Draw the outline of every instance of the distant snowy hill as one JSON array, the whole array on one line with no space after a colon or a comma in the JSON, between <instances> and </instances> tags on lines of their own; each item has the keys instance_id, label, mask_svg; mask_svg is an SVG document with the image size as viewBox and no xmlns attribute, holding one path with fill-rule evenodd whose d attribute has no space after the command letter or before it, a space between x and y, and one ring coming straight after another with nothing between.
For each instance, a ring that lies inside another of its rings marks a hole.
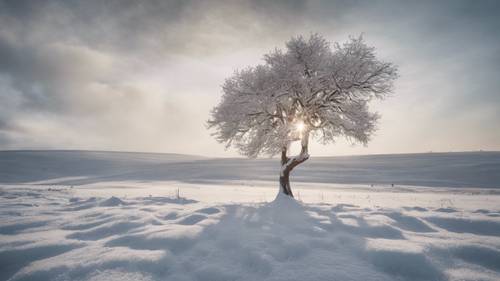
<instances>
[{"instance_id":1,"label":"distant snowy hill","mask_svg":"<svg viewBox=\"0 0 500 281\"><path fill-rule=\"evenodd\" d=\"M78 185L107 181L178 181L190 183L220 182L230 180L249 180L272 181L277 180L279 165L277 159L207 158L196 156L173 154L117 152L86 151L0 151L0 183L23 183L44 181L51 183ZM494 188L500 187L500 152L464 152L460 153L432 153L331 157L313 157L292 173L292 182L332 183L389 185L407 185L441 187L471 187Z\"/></svg>"}]
</instances>

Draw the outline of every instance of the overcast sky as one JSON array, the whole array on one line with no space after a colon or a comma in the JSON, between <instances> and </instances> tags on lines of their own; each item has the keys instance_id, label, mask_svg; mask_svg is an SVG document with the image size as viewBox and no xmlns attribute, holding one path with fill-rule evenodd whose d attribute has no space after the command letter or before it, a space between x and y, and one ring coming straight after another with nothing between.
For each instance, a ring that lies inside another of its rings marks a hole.
<instances>
[{"instance_id":1,"label":"overcast sky","mask_svg":"<svg viewBox=\"0 0 500 281\"><path fill-rule=\"evenodd\" d=\"M398 65L400 74L392 97L374 104L372 108L382 115L377 133L367 147L350 145L341 140L337 144L326 146L313 144L310 152L314 155L331 155L474 150L500 150L500 1L267 1L263 0L245 1L67 1L0 1L0 149L85 149L169 152L217 156L237 156L234 150L226 150L211 137L205 126L210 110L220 100L222 83L234 70L261 63L263 55L277 47L281 48L291 36L318 32L332 42L343 42L351 35L364 34L365 41L376 48L379 56Z\"/></svg>"}]
</instances>

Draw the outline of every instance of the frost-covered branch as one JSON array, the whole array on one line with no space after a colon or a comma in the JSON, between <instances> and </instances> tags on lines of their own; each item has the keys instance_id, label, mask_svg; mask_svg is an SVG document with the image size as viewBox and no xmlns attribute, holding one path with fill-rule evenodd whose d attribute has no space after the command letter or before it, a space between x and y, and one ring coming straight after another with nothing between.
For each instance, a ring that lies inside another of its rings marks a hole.
<instances>
[{"instance_id":1,"label":"frost-covered branch","mask_svg":"<svg viewBox=\"0 0 500 281\"><path fill-rule=\"evenodd\" d=\"M277 49L264 56L264 64L238 71L224 82L223 89L224 94L219 105L214 108L208 123L218 141L237 148L243 154L252 158L262 154L273 155L281 153L292 141L303 140L304 131L297 130L297 124L304 124L307 133L324 143L334 142L337 138L343 136L354 142L367 143L376 128L377 114L369 112L368 103L375 98L383 98L392 91L393 83L397 76L397 69L393 64L376 59L374 48L366 45L362 37L352 38L342 45L336 43L331 46L321 35L313 34L307 39L301 36L295 37L286 43L286 50ZM292 164L306 158L307 152L286 160Z\"/></svg>"}]
</instances>

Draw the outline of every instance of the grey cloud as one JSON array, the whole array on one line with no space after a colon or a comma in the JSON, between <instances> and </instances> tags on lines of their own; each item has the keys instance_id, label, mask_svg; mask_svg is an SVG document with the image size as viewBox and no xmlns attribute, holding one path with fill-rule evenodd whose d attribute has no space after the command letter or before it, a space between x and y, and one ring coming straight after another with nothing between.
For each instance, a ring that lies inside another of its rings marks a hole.
<instances>
[{"instance_id":1,"label":"grey cloud","mask_svg":"<svg viewBox=\"0 0 500 281\"><path fill-rule=\"evenodd\" d=\"M283 30L292 30L301 23L300 17L306 7L306 1L184 1L180 0L168 1L155 0L143 1L55 1L5 1L0 4L3 19L0 23L14 30L18 34L31 35L39 33L34 37L38 40L75 41L84 45L91 45L98 49L126 52L128 54L141 53L159 53L163 56L170 53L207 52L217 44L221 44L219 35L223 32L233 36L238 35L237 40L245 40L245 33L256 33L262 38Z\"/></svg>"},{"instance_id":2,"label":"grey cloud","mask_svg":"<svg viewBox=\"0 0 500 281\"><path fill-rule=\"evenodd\" d=\"M368 42L376 46L382 56L400 65L401 77L395 98L399 103L391 108L381 107L382 113L393 110L395 118L416 118L405 113L416 107L430 119L439 120L445 126L461 126L453 121L454 116L469 120L467 124L480 131L490 128L472 118L467 119L468 114L484 115L480 122L500 122L500 118L492 108L500 110L499 80L500 44L500 1L346 1L265 1L261 0L245 1L159 1L78 1L74 0L0 1L0 140L0 148L23 147L53 147L66 146L87 148L178 151L201 154L208 148L218 153L223 150L211 139L203 124L209 109L217 100L224 77L233 69L239 67L251 57L260 58L264 52L281 45L292 35L319 31L333 40L344 40L347 35L364 32ZM393 142L423 135L434 123L426 119L414 131L414 136L400 136ZM381 123L380 140L394 138L395 131L384 131ZM490 136L486 142L492 147L500 150L500 140Z\"/></svg>"}]
</instances>

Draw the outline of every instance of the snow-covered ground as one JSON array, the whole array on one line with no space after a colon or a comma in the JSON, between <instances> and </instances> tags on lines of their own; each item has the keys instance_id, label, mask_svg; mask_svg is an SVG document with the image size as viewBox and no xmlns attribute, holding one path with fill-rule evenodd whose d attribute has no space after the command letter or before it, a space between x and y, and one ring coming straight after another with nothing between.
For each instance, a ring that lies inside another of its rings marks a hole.
<instances>
[{"instance_id":1,"label":"snow-covered ground","mask_svg":"<svg viewBox=\"0 0 500 281\"><path fill-rule=\"evenodd\" d=\"M275 200L277 189L275 160L210 159L177 155L91 152L0 152L0 280L317 280L500 280L500 191L498 178L500 174L500 153L439 154L351 157L310 159L309 165L299 166L292 177L292 187L299 202L280 197Z\"/></svg>"}]
</instances>

